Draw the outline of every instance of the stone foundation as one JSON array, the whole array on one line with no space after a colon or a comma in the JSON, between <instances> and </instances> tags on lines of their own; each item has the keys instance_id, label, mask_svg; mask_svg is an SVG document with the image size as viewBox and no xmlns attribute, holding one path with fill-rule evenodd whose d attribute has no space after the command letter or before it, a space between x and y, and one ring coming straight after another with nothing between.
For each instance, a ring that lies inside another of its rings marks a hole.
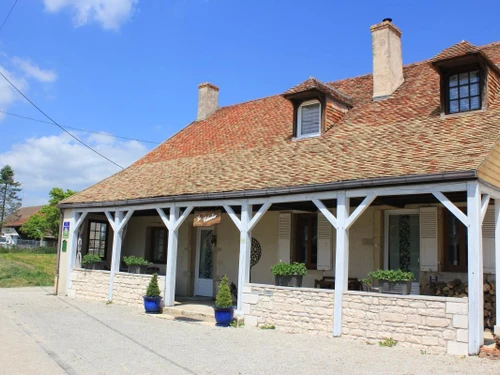
<instances>
[{"instance_id":1,"label":"stone foundation","mask_svg":"<svg viewBox=\"0 0 500 375\"><path fill-rule=\"evenodd\" d=\"M108 297L110 275L110 271L96 271L90 270L76 269L71 272L71 285L68 296L74 298L102 301L107 303ZM134 306L139 308L143 308L143 301L142 297L145 295L147 287L152 276L150 275L145 275L122 273L118 273L114 275L113 290L113 303ZM163 286L165 282L165 276L158 276L158 282L163 295Z\"/></svg>"},{"instance_id":2,"label":"stone foundation","mask_svg":"<svg viewBox=\"0 0 500 375\"><path fill-rule=\"evenodd\" d=\"M404 296L349 291L344 294L342 335L346 337L362 340L371 344L376 344L383 339L391 337L401 346L418 348L430 353L468 354L468 299L410 295ZM332 336L333 322L334 290L280 287L256 284L247 284L243 291L243 308L246 326L260 326L266 324L275 325L277 329L294 333L307 333Z\"/></svg>"}]
</instances>

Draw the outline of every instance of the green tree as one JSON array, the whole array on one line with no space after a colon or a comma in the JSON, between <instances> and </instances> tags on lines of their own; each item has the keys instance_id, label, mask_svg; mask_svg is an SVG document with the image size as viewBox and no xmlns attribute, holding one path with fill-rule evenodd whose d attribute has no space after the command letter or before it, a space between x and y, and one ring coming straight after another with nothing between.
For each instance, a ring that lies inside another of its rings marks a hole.
<instances>
[{"instance_id":1,"label":"green tree","mask_svg":"<svg viewBox=\"0 0 500 375\"><path fill-rule=\"evenodd\" d=\"M62 200L67 198L76 193L75 191L69 190L64 191L63 189L55 187L49 193L50 198L49 200L49 204L45 206L36 214L31 216L27 222L20 229L29 237L41 240L45 235L49 234L57 238L59 234L60 216L60 211L57 206Z\"/></svg>"},{"instance_id":2,"label":"green tree","mask_svg":"<svg viewBox=\"0 0 500 375\"><path fill-rule=\"evenodd\" d=\"M14 179L15 174L13 170L9 165L5 165L0 171L0 233L5 220L8 215L13 214L21 207L21 199L18 195L21 190L21 184Z\"/></svg>"}]
</instances>

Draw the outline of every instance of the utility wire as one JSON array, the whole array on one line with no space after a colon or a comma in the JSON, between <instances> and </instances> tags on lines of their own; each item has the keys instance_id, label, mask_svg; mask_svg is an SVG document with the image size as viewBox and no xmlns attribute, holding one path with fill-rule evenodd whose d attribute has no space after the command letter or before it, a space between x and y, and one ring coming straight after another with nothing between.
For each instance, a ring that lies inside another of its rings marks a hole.
<instances>
[{"instance_id":1,"label":"utility wire","mask_svg":"<svg viewBox=\"0 0 500 375\"><path fill-rule=\"evenodd\" d=\"M121 136L114 135L110 133L94 131L89 130L85 129L67 126L63 126L67 129L90 133L99 135L103 135L116 138L144 143L148 143L157 145L160 143L154 141L144 140ZM34 118L2 110L0 110L0 113L32 121L51 125L55 125L54 123Z\"/></svg>"},{"instance_id":2,"label":"utility wire","mask_svg":"<svg viewBox=\"0 0 500 375\"><path fill-rule=\"evenodd\" d=\"M47 118L55 125L65 132L85 147L89 149L101 157L122 169L124 168L109 158L105 156L84 142L60 125L47 114L32 101L12 83L0 70L0 74L15 90L26 100L42 114Z\"/></svg>"},{"instance_id":3,"label":"utility wire","mask_svg":"<svg viewBox=\"0 0 500 375\"><path fill-rule=\"evenodd\" d=\"M9 12L3 22L1 26L0 27L0 32L1 32L3 28L10 16L16 5L18 1L19 0L15 0L15 1L12 6Z\"/></svg>"}]
</instances>

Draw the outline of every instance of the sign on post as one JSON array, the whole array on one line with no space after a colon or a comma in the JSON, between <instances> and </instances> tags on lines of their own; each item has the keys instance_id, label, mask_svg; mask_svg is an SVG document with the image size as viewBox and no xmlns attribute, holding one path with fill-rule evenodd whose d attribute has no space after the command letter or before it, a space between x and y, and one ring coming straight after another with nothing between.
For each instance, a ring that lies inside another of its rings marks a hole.
<instances>
[{"instance_id":1,"label":"sign on post","mask_svg":"<svg viewBox=\"0 0 500 375\"><path fill-rule=\"evenodd\" d=\"M213 211L195 211L194 215L194 219L193 226L196 227L208 227L221 222L221 212L220 210L217 210Z\"/></svg>"},{"instance_id":2,"label":"sign on post","mask_svg":"<svg viewBox=\"0 0 500 375\"><path fill-rule=\"evenodd\" d=\"M69 239L70 223L69 221L65 221L63 222L62 237L64 239Z\"/></svg>"}]
</instances>

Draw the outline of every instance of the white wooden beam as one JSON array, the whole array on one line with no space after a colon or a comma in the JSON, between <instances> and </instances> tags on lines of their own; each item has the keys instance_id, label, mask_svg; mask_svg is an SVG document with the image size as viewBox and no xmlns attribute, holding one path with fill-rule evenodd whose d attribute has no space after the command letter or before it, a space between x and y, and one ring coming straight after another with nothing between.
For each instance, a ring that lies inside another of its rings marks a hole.
<instances>
[{"instance_id":1,"label":"white wooden beam","mask_svg":"<svg viewBox=\"0 0 500 375\"><path fill-rule=\"evenodd\" d=\"M319 199L313 199L312 201L317 207L320 211L330 223L333 226L337 229L339 224L337 219L326 207Z\"/></svg>"},{"instance_id":2,"label":"white wooden beam","mask_svg":"<svg viewBox=\"0 0 500 375\"><path fill-rule=\"evenodd\" d=\"M171 225L170 221L162 208L156 208L157 211L164 224L169 230L171 229Z\"/></svg>"},{"instance_id":3,"label":"white wooden beam","mask_svg":"<svg viewBox=\"0 0 500 375\"><path fill-rule=\"evenodd\" d=\"M349 198L346 197L346 191L339 192L337 203L337 221L336 252L335 284L334 305L333 335L338 337L342 335L343 300L343 293L347 288L349 256L349 240L348 229L346 229L346 223L349 211Z\"/></svg>"},{"instance_id":4,"label":"white wooden beam","mask_svg":"<svg viewBox=\"0 0 500 375\"><path fill-rule=\"evenodd\" d=\"M231 208L229 204L224 204L223 206L226 211L240 232L242 230L241 221L237 216L232 208Z\"/></svg>"},{"instance_id":5,"label":"white wooden beam","mask_svg":"<svg viewBox=\"0 0 500 375\"><path fill-rule=\"evenodd\" d=\"M469 342L468 343L469 355L475 355L479 353L480 347L484 343L483 314L483 255L482 242L481 219L481 195L477 181L468 182L467 194L468 230L468 317L469 332L468 333Z\"/></svg>"},{"instance_id":6,"label":"white wooden beam","mask_svg":"<svg viewBox=\"0 0 500 375\"><path fill-rule=\"evenodd\" d=\"M166 272L164 294L165 306L173 306L175 302L176 271L177 267L178 239L178 229L174 229L174 225L179 218L179 207L172 207L170 210L170 214L169 223L171 223L171 228L169 228L167 257Z\"/></svg>"},{"instance_id":7,"label":"white wooden beam","mask_svg":"<svg viewBox=\"0 0 500 375\"><path fill-rule=\"evenodd\" d=\"M479 183L480 187L480 191L484 194L488 194L489 195L494 199L500 199L500 190L490 185L480 181Z\"/></svg>"},{"instance_id":8,"label":"white wooden beam","mask_svg":"<svg viewBox=\"0 0 500 375\"><path fill-rule=\"evenodd\" d=\"M87 215L87 212L81 212L81 213L75 225L75 230L79 231L77 230L79 229L81 225L84 221Z\"/></svg>"},{"instance_id":9,"label":"white wooden beam","mask_svg":"<svg viewBox=\"0 0 500 375\"><path fill-rule=\"evenodd\" d=\"M469 221L468 217L443 194L440 192L434 192L432 193L453 215L457 218L467 227L469 226Z\"/></svg>"},{"instance_id":10,"label":"white wooden beam","mask_svg":"<svg viewBox=\"0 0 500 375\"><path fill-rule=\"evenodd\" d=\"M495 275L496 285L500 286L500 199L494 199L495 209L495 237L494 241L495 251ZM500 336L500 303L496 303L496 324L494 330L495 335ZM500 301L500 288L498 287L496 289L496 301Z\"/></svg>"},{"instance_id":11,"label":"white wooden beam","mask_svg":"<svg viewBox=\"0 0 500 375\"><path fill-rule=\"evenodd\" d=\"M71 217L70 222L69 240L67 246L67 258L66 281L66 295L68 294L71 284L71 272L73 269L75 260L78 241L78 230L81 225L87 214L80 211L74 210Z\"/></svg>"},{"instance_id":12,"label":"white wooden beam","mask_svg":"<svg viewBox=\"0 0 500 375\"><path fill-rule=\"evenodd\" d=\"M114 224L112 227L114 231L113 235L112 254L111 260L110 275L108 295L108 301L113 301L113 295L114 275L119 269L121 255L122 237L122 231L118 230L119 227L124 218L124 211L116 211L115 214ZM105 213L109 221L109 217L108 215L109 213Z\"/></svg>"},{"instance_id":13,"label":"white wooden beam","mask_svg":"<svg viewBox=\"0 0 500 375\"><path fill-rule=\"evenodd\" d=\"M242 315L243 290L244 284L249 282L250 262L251 238L251 231L248 230L252 213L252 206L245 202L241 207L240 241L239 263L238 276L238 283L237 287L238 292L237 303L237 314Z\"/></svg>"},{"instance_id":14,"label":"white wooden beam","mask_svg":"<svg viewBox=\"0 0 500 375\"><path fill-rule=\"evenodd\" d=\"M354 223L376 198L376 196L375 195L371 195L364 198L364 199L361 203L347 219L345 225L346 229L349 229Z\"/></svg>"},{"instance_id":15,"label":"white wooden beam","mask_svg":"<svg viewBox=\"0 0 500 375\"><path fill-rule=\"evenodd\" d=\"M116 230L115 225L115 219L114 219L109 211L106 211L104 212L114 232ZM115 215L116 217L116 212Z\"/></svg>"},{"instance_id":16,"label":"white wooden beam","mask_svg":"<svg viewBox=\"0 0 500 375\"><path fill-rule=\"evenodd\" d=\"M252 231L255 226L271 206L271 203L267 202L268 203L264 203L258 211L251 219L248 225L247 231Z\"/></svg>"},{"instance_id":17,"label":"white wooden beam","mask_svg":"<svg viewBox=\"0 0 500 375\"><path fill-rule=\"evenodd\" d=\"M185 208L182 214L176 221L173 226L172 230L178 230L182 224L190 214L194 207L193 206L189 206Z\"/></svg>"},{"instance_id":18,"label":"white wooden beam","mask_svg":"<svg viewBox=\"0 0 500 375\"><path fill-rule=\"evenodd\" d=\"M489 194L485 194L482 196L481 205L481 223L483 223L485 216L487 212L488 207L490 200L490 196Z\"/></svg>"},{"instance_id":19,"label":"white wooden beam","mask_svg":"<svg viewBox=\"0 0 500 375\"><path fill-rule=\"evenodd\" d=\"M129 219L130 219L134 212L134 210L129 210L125 216L121 221L117 228L116 228L119 232L123 230L124 227L127 223Z\"/></svg>"}]
</instances>

